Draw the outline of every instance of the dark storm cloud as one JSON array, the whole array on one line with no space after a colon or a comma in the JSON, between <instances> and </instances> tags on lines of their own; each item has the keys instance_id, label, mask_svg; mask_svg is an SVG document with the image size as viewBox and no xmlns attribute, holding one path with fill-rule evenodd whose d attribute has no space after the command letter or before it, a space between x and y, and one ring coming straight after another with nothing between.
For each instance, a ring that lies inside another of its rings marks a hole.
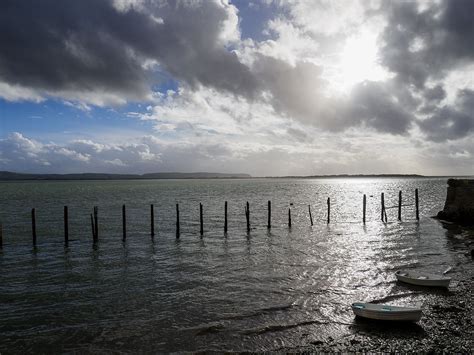
<instances>
[{"instance_id":1,"label":"dark storm cloud","mask_svg":"<svg viewBox=\"0 0 474 355\"><path fill-rule=\"evenodd\" d=\"M441 102L446 98L447 94L441 83L432 88L425 84L430 81L442 81L450 72L463 69L466 65L474 63L474 22L471 17L474 12L474 0L460 0L450 1L446 0L439 3L430 3L427 9L420 11L417 2L396 1L383 4L388 20L388 24L383 34L384 45L380 51L382 64L397 75L395 80L399 83L399 87L409 94L413 92L420 94L422 101L416 111L429 117L419 122L419 126L428 139L438 141L461 138L472 133L474 122L474 113L472 109L472 90L460 90L455 106L441 106ZM474 75L468 71L465 75Z\"/></svg>"},{"instance_id":2,"label":"dark storm cloud","mask_svg":"<svg viewBox=\"0 0 474 355\"><path fill-rule=\"evenodd\" d=\"M374 82L364 82L356 86L352 92L347 115L349 120L355 120L360 122L379 131L395 134L405 134L409 128L414 117L404 106L401 102L400 98L396 96L396 90L390 90L390 86L386 83Z\"/></svg>"},{"instance_id":3,"label":"dark storm cloud","mask_svg":"<svg viewBox=\"0 0 474 355\"><path fill-rule=\"evenodd\" d=\"M423 93L424 98L429 102L433 102L431 101L437 102L442 101L446 96L446 92L442 85L438 85L432 88L426 88Z\"/></svg>"},{"instance_id":4,"label":"dark storm cloud","mask_svg":"<svg viewBox=\"0 0 474 355\"><path fill-rule=\"evenodd\" d=\"M470 63L474 60L474 22L471 17L474 12L474 0L446 0L437 5L432 5L428 8L420 12L416 2L397 1L382 3L387 14L388 24L383 35L384 46L381 50L381 61L388 69L397 74L405 84L412 84L421 90L429 78L442 79L447 72L465 64Z\"/></svg>"},{"instance_id":5,"label":"dark storm cloud","mask_svg":"<svg viewBox=\"0 0 474 355\"><path fill-rule=\"evenodd\" d=\"M236 55L218 41L228 14L224 6L210 1L204 1L199 5L172 1L166 2L145 2L143 6L129 7L119 11L111 1L99 0L44 0L40 1L6 0L0 3L0 80L11 84L50 92L73 91L105 91L124 95L128 98L143 98L156 78L152 78L152 72L144 69L147 60L156 60L164 70L191 86L201 84L232 92L252 94L256 87L256 82L246 66L240 63Z\"/></svg>"},{"instance_id":6,"label":"dark storm cloud","mask_svg":"<svg viewBox=\"0 0 474 355\"><path fill-rule=\"evenodd\" d=\"M474 133L474 91L465 89L459 92L454 106L445 106L435 109L433 114L428 118L420 122L419 125L432 141L443 141L449 139L459 139Z\"/></svg>"},{"instance_id":7,"label":"dark storm cloud","mask_svg":"<svg viewBox=\"0 0 474 355\"><path fill-rule=\"evenodd\" d=\"M294 118L306 121L312 121L317 113L321 105L322 91L327 84L321 78L322 69L318 66L312 63L299 61L292 65L283 60L272 57L262 55L258 55L253 68L255 75L259 77L265 88L271 92L272 96L272 104L277 111L286 113Z\"/></svg>"}]
</instances>

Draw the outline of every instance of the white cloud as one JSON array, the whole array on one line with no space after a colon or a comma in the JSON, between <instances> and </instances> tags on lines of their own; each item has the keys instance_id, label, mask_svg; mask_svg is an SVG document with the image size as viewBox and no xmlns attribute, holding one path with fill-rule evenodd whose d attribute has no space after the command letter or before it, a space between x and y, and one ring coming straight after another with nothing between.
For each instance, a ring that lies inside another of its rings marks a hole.
<instances>
[{"instance_id":1,"label":"white cloud","mask_svg":"<svg viewBox=\"0 0 474 355\"><path fill-rule=\"evenodd\" d=\"M32 101L38 103L46 99L36 91L36 90L0 81L0 97L8 101Z\"/></svg>"},{"instance_id":2,"label":"white cloud","mask_svg":"<svg viewBox=\"0 0 474 355\"><path fill-rule=\"evenodd\" d=\"M0 170L52 173L104 172L119 173L140 173L182 171L238 172L249 173L256 176L331 174L348 173L358 174L385 173L411 173L439 175L472 174L472 161L474 154L474 137L454 141L447 145L422 140L417 131L412 134L418 137L409 139L399 136L375 134L357 129L351 129L344 135L333 134L315 129L303 131L293 127L292 132L280 130L276 133L271 131L253 132L249 131L235 136L182 134L177 141L154 135L143 136L127 143L108 143L92 141L77 141L62 145L52 142L45 144L16 133L0 141Z\"/></svg>"}]
</instances>

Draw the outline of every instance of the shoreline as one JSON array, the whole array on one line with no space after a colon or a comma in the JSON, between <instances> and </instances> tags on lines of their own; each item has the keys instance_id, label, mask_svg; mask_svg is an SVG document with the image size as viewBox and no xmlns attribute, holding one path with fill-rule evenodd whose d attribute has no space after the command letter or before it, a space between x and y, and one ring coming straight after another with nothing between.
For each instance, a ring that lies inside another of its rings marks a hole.
<instances>
[{"instance_id":1,"label":"shoreline","mask_svg":"<svg viewBox=\"0 0 474 355\"><path fill-rule=\"evenodd\" d=\"M423 302L423 315L420 321L416 323L377 321L355 318L353 324L349 325L350 333L337 339L330 338L324 339L308 339L306 344L301 346L276 349L272 351L297 352L317 352L330 353L334 352L355 353L405 352L424 353L472 353L474 346L474 340L472 308L472 301L474 297L474 276L472 272L472 258L470 252L474 243L474 233L470 232L463 241L467 250L463 252L465 270L458 270L452 281L448 290L436 288L427 288L407 285L406 287L414 292L421 292L416 294ZM381 304L380 300L375 302Z\"/></svg>"}]
</instances>

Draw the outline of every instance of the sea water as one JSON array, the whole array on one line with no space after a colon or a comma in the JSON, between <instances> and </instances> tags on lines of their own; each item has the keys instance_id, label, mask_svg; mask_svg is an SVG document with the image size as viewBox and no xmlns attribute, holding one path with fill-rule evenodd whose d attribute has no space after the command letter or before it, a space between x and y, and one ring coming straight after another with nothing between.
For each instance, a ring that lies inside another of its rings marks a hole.
<instances>
[{"instance_id":1,"label":"sea water","mask_svg":"<svg viewBox=\"0 0 474 355\"><path fill-rule=\"evenodd\" d=\"M0 351L80 351L93 352L116 351L259 351L285 349L304 345L316 339L341 338L358 330L350 305L356 301L389 301L394 304L409 305L423 301L424 293L407 289L395 281L394 272L402 267L439 273L451 266L453 277L472 270L461 230L444 225L431 217L443 208L447 187L445 178L349 178L345 179L276 179L0 182L0 221L3 225L3 248L0 252ZM90 218L94 206L98 206L99 242L93 246ZM69 213L69 245L64 247L63 208L67 204ZM31 208L36 210L37 246L33 249L31 233ZM122 242L122 204L127 210L127 240ZM150 203L155 205L155 237L150 236ZM381 195L383 191L388 222L381 222ZM414 194L419 189L420 221L416 220ZM228 234L224 234L224 201L228 203ZM199 203L203 204L204 235L200 236ZM250 233L246 229L245 206L248 200L250 208ZM176 203L180 210L180 236L176 239ZM272 200L271 228L267 229L267 203ZM402 190L402 221L398 221L398 192ZM362 222L363 194L367 196L366 224ZM327 221L327 198L331 201L330 222ZM291 212L292 226L288 227L288 208ZM314 221L311 227L308 204Z\"/></svg>"}]
</instances>

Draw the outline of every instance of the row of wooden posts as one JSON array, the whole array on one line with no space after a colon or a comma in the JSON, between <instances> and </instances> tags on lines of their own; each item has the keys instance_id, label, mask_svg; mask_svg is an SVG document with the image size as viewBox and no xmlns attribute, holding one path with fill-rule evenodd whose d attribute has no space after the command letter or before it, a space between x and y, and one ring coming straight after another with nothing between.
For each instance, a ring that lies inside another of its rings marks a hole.
<instances>
[{"instance_id":1,"label":"row of wooden posts","mask_svg":"<svg viewBox=\"0 0 474 355\"><path fill-rule=\"evenodd\" d=\"M99 238L98 219L98 207L94 205L93 212L90 216L93 242L97 243ZM68 206L64 206L64 231L65 245L69 243ZM32 229L32 237L33 245L36 246L37 239L36 226L36 211L34 207L31 211ZM122 239L125 243L127 237L126 216L126 206L122 204ZM381 220L387 223L387 215L386 211L384 193L381 193ZM155 237L154 206L152 203L150 206L151 226L151 238ZM176 238L180 238L180 223L179 204L176 204ZM250 232L250 208L248 200L245 206L245 211L247 232ZM203 211L203 206L201 202L199 205L200 217L200 235L202 238L204 234ZM224 209L224 233L228 232L228 221L227 216L228 204L225 200ZM418 189L415 189L415 211L416 219L419 220L419 206ZM399 190L398 209L398 220L401 221L402 201L402 192ZM271 201L268 201L268 209L267 228L271 229ZM363 215L362 219L364 224L366 221L366 196L364 193L363 198ZM330 212L331 202L329 197L327 200L327 223L330 224ZM291 208L292 204L291 202L288 211L288 227L291 227ZM0 222L0 250L3 246L3 237L2 226ZM313 225L313 221L310 204L308 208L311 227Z\"/></svg>"}]
</instances>

